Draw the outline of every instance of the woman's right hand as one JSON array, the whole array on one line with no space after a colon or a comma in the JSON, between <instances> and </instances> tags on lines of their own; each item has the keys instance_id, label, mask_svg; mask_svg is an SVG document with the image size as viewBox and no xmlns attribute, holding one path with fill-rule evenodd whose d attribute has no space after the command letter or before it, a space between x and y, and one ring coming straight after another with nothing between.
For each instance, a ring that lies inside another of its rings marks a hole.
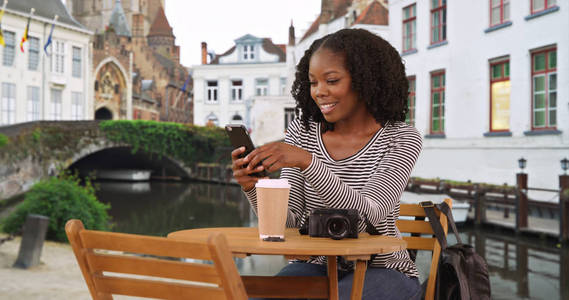
<instances>
[{"instance_id":1,"label":"woman's right hand","mask_svg":"<svg viewBox=\"0 0 569 300\"><path fill-rule=\"evenodd\" d=\"M250 161L245 157L241 158L239 156L245 152L245 147L241 147L236 149L231 152L232 161L232 165L233 175L244 191L249 191L254 188L256 183L260 178L254 176L250 176L251 174L262 171L264 168L261 163L258 167L251 170L245 168Z\"/></svg>"}]
</instances>

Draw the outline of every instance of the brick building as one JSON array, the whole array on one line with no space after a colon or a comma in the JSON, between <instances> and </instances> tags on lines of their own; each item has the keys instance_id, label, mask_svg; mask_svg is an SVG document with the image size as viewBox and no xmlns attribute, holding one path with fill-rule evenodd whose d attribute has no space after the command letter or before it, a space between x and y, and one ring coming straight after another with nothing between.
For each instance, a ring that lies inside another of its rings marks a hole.
<instances>
[{"instance_id":1,"label":"brick building","mask_svg":"<svg viewBox=\"0 0 569 300\"><path fill-rule=\"evenodd\" d=\"M93 43L93 64L95 119L140 119L192 123L191 103L188 98L191 86L187 70L179 62L179 46L175 46L175 37L169 24L160 1L148 1L146 5L156 5L156 10L140 5L138 10L128 2L124 4L117 0L104 28L100 28L99 19L105 20L105 7L100 5L91 6L83 4L79 7L76 2L71 9L78 20L82 20L92 30L96 32ZM147 14L151 12L156 13L151 19ZM128 9L128 13L124 10L125 4ZM100 18L96 16L96 12L100 14Z\"/></svg>"}]
</instances>

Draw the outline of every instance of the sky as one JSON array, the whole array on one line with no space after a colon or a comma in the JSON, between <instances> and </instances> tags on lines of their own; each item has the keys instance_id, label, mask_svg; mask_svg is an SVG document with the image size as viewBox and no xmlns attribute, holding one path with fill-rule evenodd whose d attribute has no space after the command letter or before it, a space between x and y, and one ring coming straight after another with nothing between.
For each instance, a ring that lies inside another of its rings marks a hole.
<instances>
[{"instance_id":1,"label":"sky","mask_svg":"<svg viewBox=\"0 0 569 300\"><path fill-rule=\"evenodd\" d=\"M201 41L208 43L208 50L213 50L217 54L221 54L230 49L234 44L234 40L247 34L251 34L260 38L271 38L275 44L288 44L288 29L292 20L294 25L297 39L301 37L320 12L321 0L209 0L205 1L197 0L165 0L165 12L176 37L176 44L180 46L181 63L187 67L201 63Z\"/></svg>"}]
</instances>

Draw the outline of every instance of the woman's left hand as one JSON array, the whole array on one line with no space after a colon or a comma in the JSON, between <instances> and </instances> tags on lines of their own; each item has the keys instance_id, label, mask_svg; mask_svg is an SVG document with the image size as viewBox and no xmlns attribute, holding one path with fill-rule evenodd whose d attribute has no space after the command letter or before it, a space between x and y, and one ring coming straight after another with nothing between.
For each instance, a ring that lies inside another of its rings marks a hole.
<instances>
[{"instance_id":1,"label":"woman's left hand","mask_svg":"<svg viewBox=\"0 0 569 300\"><path fill-rule=\"evenodd\" d=\"M273 172L285 167L297 167L303 170L309 166L312 160L312 155L307 151L298 147L281 142L273 142L257 148L250 153L247 157L249 161L248 168L262 164L265 170L269 172Z\"/></svg>"}]
</instances>

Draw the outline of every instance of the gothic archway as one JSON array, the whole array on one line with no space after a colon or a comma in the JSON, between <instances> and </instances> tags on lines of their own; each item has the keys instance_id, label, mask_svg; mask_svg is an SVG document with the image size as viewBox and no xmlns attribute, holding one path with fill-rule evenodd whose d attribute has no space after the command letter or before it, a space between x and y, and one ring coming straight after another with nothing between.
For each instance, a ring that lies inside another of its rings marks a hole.
<instances>
[{"instance_id":1,"label":"gothic archway","mask_svg":"<svg viewBox=\"0 0 569 300\"><path fill-rule=\"evenodd\" d=\"M95 111L97 111L103 107L108 110L115 119L123 119L127 118L127 109L128 101L132 100L127 98L127 77L124 69L116 59L112 58L108 58L103 60L96 69L94 86L95 104Z\"/></svg>"}]
</instances>

